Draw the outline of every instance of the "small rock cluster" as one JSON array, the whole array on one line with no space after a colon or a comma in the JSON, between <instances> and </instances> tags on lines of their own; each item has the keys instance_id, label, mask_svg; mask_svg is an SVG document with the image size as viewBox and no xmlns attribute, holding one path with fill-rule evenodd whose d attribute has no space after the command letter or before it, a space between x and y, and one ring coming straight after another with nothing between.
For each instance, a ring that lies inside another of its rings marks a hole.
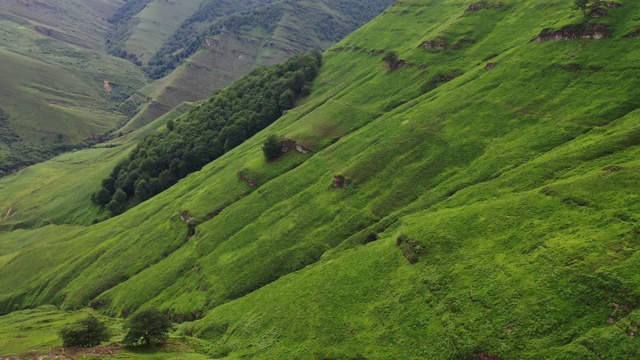
<instances>
[{"instance_id":1,"label":"small rock cluster","mask_svg":"<svg viewBox=\"0 0 640 360\"><path fill-rule=\"evenodd\" d=\"M473 12L485 9L494 8L499 8L503 6L503 2L499 2L492 4L487 1L483 1L479 2L470 4L468 8L467 7L467 11Z\"/></svg>"}]
</instances>

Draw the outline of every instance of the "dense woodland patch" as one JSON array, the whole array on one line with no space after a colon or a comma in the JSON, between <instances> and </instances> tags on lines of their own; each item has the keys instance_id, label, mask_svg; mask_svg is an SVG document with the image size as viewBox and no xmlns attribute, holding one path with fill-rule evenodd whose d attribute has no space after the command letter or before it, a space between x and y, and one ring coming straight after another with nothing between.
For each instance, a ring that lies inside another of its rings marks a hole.
<instances>
[{"instance_id":1,"label":"dense woodland patch","mask_svg":"<svg viewBox=\"0 0 640 360\"><path fill-rule=\"evenodd\" d=\"M127 159L116 166L109 177L102 182L103 187L93 195L94 202L109 209L114 216L124 209L126 199L132 199L143 201L165 190L181 179L229 151L279 118L284 110L292 109L297 98L310 94L309 84L317 75L322 62L322 55L318 52L295 55L284 64L255 69L228 88L215 93L204 103L198 106L178 121L167 124L167 132L154 134L140 141Z\"/></svg>"}]
</instances>

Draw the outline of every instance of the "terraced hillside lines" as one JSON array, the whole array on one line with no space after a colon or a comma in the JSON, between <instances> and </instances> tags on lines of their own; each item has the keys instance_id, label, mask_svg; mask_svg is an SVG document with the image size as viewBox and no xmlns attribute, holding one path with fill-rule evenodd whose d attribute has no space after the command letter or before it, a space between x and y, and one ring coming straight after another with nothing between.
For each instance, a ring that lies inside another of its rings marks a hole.
<instances>
[{"instance_id":1,"label":"terraced hillside lines","mask_svg":"<svg viewBox=\"0 0 640 360\"><path fill-rule=\"evenodd\" d=\"M224 88L253 68L281 63L294 54L315 49L326 49L384 10L392 1L388 0L360 1L327 0L322 2L298 1L277 1L270 5L250 11L240 12L220 19L207 29L198 37L190 37L182 41L171 40L166 46L168 50L161 51L156 57L163 59L160 66L152 61L148 69L171 73L142 89L129 100L133 104L140 104L140 111L122 130L129 131L147 123L182 102L202 100L217 89ZM181 29L174 37L183 34Z\"/></svg>"},{"instance_id":2,"label":"terraced hillside lines","mask_svg":"<svg viewBox=\"0 0 640 360\"><path fill-rule=\"evenodd\" d=\"M180 26L186 19L197 11L203 1L191 1L183 0L174 2L153 1L149 4L137 15L135 20L137 23L135 28L125 44L123 50L136 56L141 61L143 65L146 65L150 58L161 48L164 43L172 34L178 30Z\"/></svg>"},{"instance_id":3,"label":"terraced hillside lines","mask_svg":"<svg viewBox=\"0 0 640 360\"><path fill-rule=\"evenodd\" d=\"M75 13L83 6L67 1L58 2L48 7L41 3L20 2L16 3L9 1L0 5L6 12L0 19L0 55L3 65L0 81L3 85L0 91L0 107L9 119L3 125L2 157L0 161L0 171L5 175L22 167L51 157L59 152L86 145L88 139L97 134L103 134L119 126L127 119L117 111L118 105L147 82L144 75L132 64L125 60L108 56L101 51L102 44L98 47L79 43L40 28L40 17L74 26L65 30L72 34L82 34L87 31L87 36L102 36L107 27L96 18L107 15L117 1L91 2L91 11L84 10L82 17ZM29 17L22 18L18 16L25 6L31 4ZM77 16L76 20L64 22L66 16ZM104 88L105 81L109 83L111 91Z\"/></svg>"},{"instance_id":4,"label":"terraced hillside lines","mask_svg":"<svg viewBox=\"0 0 640 360\"><path fill-rule=\"evenodd\" d=\"M104 49L104 39L108 30L108 24L105 19L109 17L123 2L119 0L84 1L80 0L63 0L52 2L45 2L34 0L5 0L0 5L0 12L3 18L31 25L37 31L47 36L85 48L95 50Z\"/></svg>"},{"instance_id":5,"label":"terraced hillside lines","mask_svg":"<svg viewBox=\"0 0 640 360\"><path fill-rule=\"evenodd\" d=\"M104 315L121 317L147 305L160 308L179 325L178 336L198 338L200 352L212 358L525 359L631 359L640 357L639 233L640 127L637 100L640 96L637 39L628 35L639 28L640 5L629 1L621 7L602 3L609 16L585 19L565 1L555 0L542 6L526 1L469 4L455 0L435 1L399 1L384 14L327 51L311 95L269 127L164 192L114 218L89 226L51 226L0 233L0 270L0 311L5 313L49 303L71 310L91 305ZM274 162L265 162L261 146L274 133L312 150L306 154L290 151ZM399 59L390 64L382 60L385 50L396 50ZM597 39L589 31L605 26L610 37ZM531 41L541 34L554 34L551 41ZM42 242L26 241L46 235Z\"/></svg>"}]
</instances>

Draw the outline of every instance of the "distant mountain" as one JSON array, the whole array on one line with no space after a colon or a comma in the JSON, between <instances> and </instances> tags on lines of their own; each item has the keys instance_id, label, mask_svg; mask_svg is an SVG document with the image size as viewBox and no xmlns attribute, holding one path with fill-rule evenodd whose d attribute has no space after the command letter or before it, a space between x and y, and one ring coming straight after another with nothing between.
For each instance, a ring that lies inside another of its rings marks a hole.
<instances>
[{"instance_id":1,"label":"distant mountain","mask_svg":"<svg viewBox=\"0 0 640 360\"><path fill-rule=\"evenodd\" d=\"M203 5L200 10L191 16L151 60L145 70L153 78L162 78L139 91L127 106L140 111L123 130L130 131L150 122L184 101L196 101L207 97L213 90L225 87L253 68L282 62L293 54L314 49L326 49L386 9L394 1L390 0L348 0L296 1L275 1L269 6L216 19L212 17L214 4Z\"/></svg>"},{"instance_id":2,"label":"distant mountain","mask_svg":"<svg viewBox=\"0 0 640 360\"><path fill-rule=\"evenodd\" d=\"M0 62L2 66L0 73L0 110L3 120L0 124L0 177L26 165L46 159L60 152L87 145L92 137L96 138L121 125L128 119L119 112L118 105L146 83L145 75L130 62L106 54L104 41L109 31L109 24L105 19L112 15L123 2L114 0L94 1L66 0L55 1L17 0L0 1Z\"/></svg>"},{"instance_id":3,"label":"distant mountain","mask_svg":"<svg viewBox=\"0 0 640 360\"><path fill-rule=\"evenodd\" d=\"M202 30L198 28L209 26L213 22L222 17L263 6L276 0L244 0L240 1L222 0L182 0L169 2L160 0L130 0L107 20L115 26L107 40L110 52L114 55L127 58L141 65L146 65L153 56L160 51L184 42L192 37L199 37Z\"/></svg>"}]
</instances>

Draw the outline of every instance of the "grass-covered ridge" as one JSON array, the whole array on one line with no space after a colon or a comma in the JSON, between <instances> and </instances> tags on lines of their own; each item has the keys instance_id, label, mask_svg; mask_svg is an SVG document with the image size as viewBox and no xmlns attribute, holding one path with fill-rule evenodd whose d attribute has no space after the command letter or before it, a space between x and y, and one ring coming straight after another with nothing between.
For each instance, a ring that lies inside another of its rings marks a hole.
<instances>
[{"instance_id":1,"label":"grass-covered ridge","mask_svg":"<svg viewBox=\"0 0 640 360\"><path fill-rule=\"evenodd\" d=\"M532 42L544 28L555 30L586 21L567 1L551 1L542 6L526 1L504 1L502 6L470 11L468 2L400 1L380 17L329 50L309 98L274 124L166 191L119 216L91 226L32 228L0 235L5 244L19 244L23 238L47 238L22 248L13 246L0 270L0 302L3 313L50 302L64 308L94 307L103 314L121 316L148 304L159 307L181 324L181 334L204 339L202 350L213 358L275 358L594 359L631 359L640 356L638 305L638 176L640 131L637 106L639 95L636 38L626 36L639 28L637 3L625 2L622 8L608 9L610 17L586 20L610 26L611 38ZM271 133L295 140L312 152L291 152L269 164L262 158L261 144ZM395 50L403 64L392 72L382 60L382 50ZM434 40L448 44L441 49L425 45ZM255 181L256 187L249 186L238 174ZM200 224L191 233L188 222Z\"/></svg>"}]
</instances>

